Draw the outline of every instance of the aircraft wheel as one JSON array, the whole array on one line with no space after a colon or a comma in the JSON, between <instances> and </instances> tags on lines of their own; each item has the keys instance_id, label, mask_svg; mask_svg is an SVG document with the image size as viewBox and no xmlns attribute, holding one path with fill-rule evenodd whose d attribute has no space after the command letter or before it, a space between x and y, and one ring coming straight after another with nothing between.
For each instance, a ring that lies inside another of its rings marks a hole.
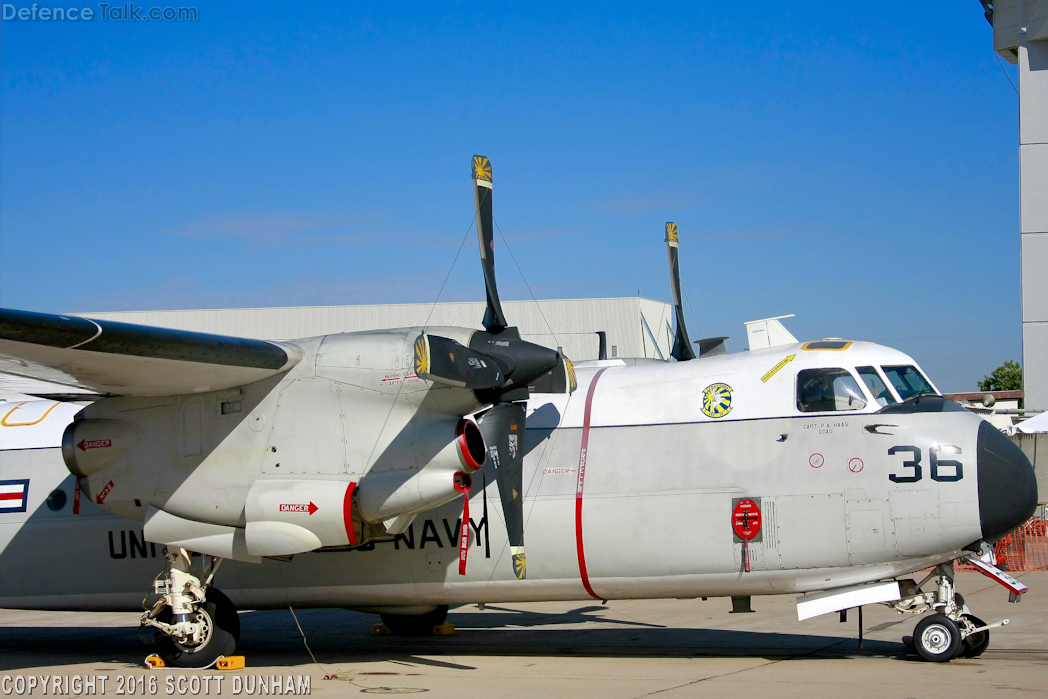
<instances>
[{"instance_id":1,"label":"aircraft wheel","mask_svg":"<svg viewBox=\"0 0 1048 699\"><path fill-rule=\"evenodd\" d=\"M204 668L213 664L219 657L233 654L239 641L240 629L239 619L235 606L221 591L211 587L206 594L205 604L197 610L207 628L203 642L194 646L186 646L167 635L155 630L157 653L168 667L191 668ZM159 621L170 623L173 615L169 606L156 616Z\"/></svg>"},{"instance_id":2,"label":"aircraft wheel","mask_svg":"<svg viewBox=\"0 0 1048 699\"><path fill-rule=\"evenodd\" d=\"M963 639L961 651L957 657L973 658L977 657L983 653L988 647L989 643L989 630L984 630L968 636ZM961 617L976 627L984 626L986 622L973 615L967 614Z\"/></svg>"},{"instance_id":3,"label":"aircraft wheel","mask_svg":"<svg viewBox=\"0 0 1048 699\"><path fill-rule=\"evenodd\" d=\"M914 644L919 654L926 660L934 662L946 662L957 656L961 649L962 642L960 629L956 623L944 615L940 614L933 614L923 619L916 625L913 635Z\"/></svg>"},{"instance_id":4,"label":"aircraft wheel","mask_svg":"<svg viewBox=\"0 0 1048 699\"><path fill-rule=\"evenodd\" d=\"M443 605L430 612L418 615L381 614L382 621L394 635L430 635L433 627L444 623L449 609L448 605Z\"/></svg>"}]
</instances>

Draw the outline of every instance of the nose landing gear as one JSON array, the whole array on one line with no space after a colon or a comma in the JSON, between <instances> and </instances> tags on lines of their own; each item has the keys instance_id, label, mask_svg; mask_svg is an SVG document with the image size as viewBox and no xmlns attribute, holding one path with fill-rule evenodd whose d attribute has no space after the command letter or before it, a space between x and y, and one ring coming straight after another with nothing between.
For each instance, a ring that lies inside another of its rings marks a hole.
<instances>
[{"instance_id":1,"label":"nose landing gear","mask_svg":"<svg viewBox=\"0 0 1048 699\"><path fill-rule=\"evenodd\" d=\"M908 645L912 645L921 657L931 662L945 662L957 657L975 658L985 651L989 644L989 630L1009 623L1008 618L989 625L970 613L962 595L956 592L954 585L954 565L952 561L938 566L919 583L900 581L901 599L888 605L902 613L918 615L930 611L935 612L917 622L913 636L902 639ZM934 578L936 579L936 590L923 593L921 587ZM990 563L983 561L984 565L992 567Z\"/></svg>"},{"instance_id":2,"label":"nose landing gear","mask_svg":"<svg viewBox=\"0 0 1048 699\"><path fill-rule=\"evenodd\" d=\"M919 621L914 631L913 639L916 650L924 659L932 661L947 661L957 656L961 650L962 642L961 631L957 623L944 614L933 614Z\"/></svg>"},{"instance_id":3,"label":"nose landing gear","mask_svg":"<svg viewBox=\"0 0 1048 699\"><path fill-rule=\"evenodd\" d=\"M154 592L161 595L154 605L141 616L140 625L153 627L159 655L168 667L201 668L210 666L221 656L234 654L239 638L240 627L236 608L225 595L210 585L222 559L213 558L200 577L194 575L190 551L177 549L166 554L167 565L164 572L154 583Z\"/></svg>"}]
</instances>

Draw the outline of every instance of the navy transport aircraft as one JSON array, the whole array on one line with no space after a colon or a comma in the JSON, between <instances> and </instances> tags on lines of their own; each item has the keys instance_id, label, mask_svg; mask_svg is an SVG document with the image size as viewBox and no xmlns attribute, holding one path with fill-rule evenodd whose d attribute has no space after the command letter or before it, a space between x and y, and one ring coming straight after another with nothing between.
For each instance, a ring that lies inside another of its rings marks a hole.
<instances>
[{"instance_id":1,"label":"navy transport aircraft","mask_svg":"<svg viewBox=\"0 0 1048 699\"><path fill-rule=\"evenodd\" d=\"M0 311L0 370L98 394L90 404L28 399L0 404L0 608L132 611L150 594L140 623L153 629L161 656L169 666L202 667L235 650L239 634L237 607L336 606L378 613L394 633L418 633L442 623L450 605L524 601L727 596L743 611L753 595L797 593L800 618L878 603L919 616L913 641L923 658L940 661L983 652L992 627L974 616L954 588L954 561L965 558L1019 596L1026 588L995 568L991 544L1028 520L1038 502L1033 469L1021 451L987 422L943 398L910 356L869 342L824 339L739 353L694 352L686 332L676 277L677 227L667 228L678 332L672 361L646 364L609 360L574 365L558 352L522 340L503 314L495 281L490 161L475 155L472 172L480 252L487 294L484 328L414 327L268 342L13 310Z\"/></svg>"}]
</instances>

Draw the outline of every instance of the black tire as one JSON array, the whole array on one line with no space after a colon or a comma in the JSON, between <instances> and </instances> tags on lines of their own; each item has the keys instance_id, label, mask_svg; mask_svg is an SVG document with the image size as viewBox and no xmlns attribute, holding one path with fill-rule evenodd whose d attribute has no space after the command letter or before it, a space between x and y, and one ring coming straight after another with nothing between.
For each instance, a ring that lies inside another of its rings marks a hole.
<instances>
[{"instance_id":1,"label":"black tire","mask_svg":"<svg viewBox=\"0 0 1048 699\"><path fill-rule=\"evenodd\" d=\"M957 656L961 649L962 644L961 633L957 624L943 614L933 614L919 621L914 630L913 637L915 647L919 654L926 660L934 662L946 662Z\"/></svg>"},{"instance_id":2,"label":"black tire","mask_svg":"<svg viewBox=\"0 0 1048 699\"><path fill-rule=\"evenodd\" d=\"M416 615L381 614L382 621L393 634L410 636L431 635L433 627L444 623L449 609L449 605L442 605L428 613Z\"/></svg>"},{"instance_id":3,"label":"black tire","mask_svg":"<svg viewBox=\"0 0 1048 699\"><path fill-rule=\"evenodd\" d=\"M210 636L200 646L186 647L181 645L168 636L155 629L154 633L157 646L157 653L168 667L189 668L203 668L212 665L219 657L233 655L239 642L240 630L239 618L235 606L221 591L211 587L206 594L205 603L199 612L204 615L211 629ZM166 607L156 618L160 621L170 623L173 617L170 607Z\"/></svg>"},{"instance_id":4,"label":"black tire","mask_svg":"<svg viewBox=\"0 0 1048 699\"><path fill-rule=\"evenodd\" d=\"M971 658L979 657L989 646L990 635L988 630L984 630L963 638L962 647L958 657ZM976 627L985 626L985 622L974 615L966 614L961 617Z\"/></svg>"}]
</instances>

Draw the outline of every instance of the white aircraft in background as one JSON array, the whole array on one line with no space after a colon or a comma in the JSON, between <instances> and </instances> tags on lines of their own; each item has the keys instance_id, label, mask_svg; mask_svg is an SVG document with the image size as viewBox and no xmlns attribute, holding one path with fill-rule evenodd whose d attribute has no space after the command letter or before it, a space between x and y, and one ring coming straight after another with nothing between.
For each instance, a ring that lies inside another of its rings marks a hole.
<instances>
[{"instance_id":1,"label":"white aircraft in background","mask_svg":"<svg viewBox=\"0 0 1048 699\"><path fill-rule=\"evenodd\" d=\"M495 280L489 160L474 156L473 179L480 249L488 300L483 329L415 327L268 342L13 310L0 311L0 370L100 394L93 403L22 401L0 407L0 608L132 611L147 590L156 593L141 622L155 630L160 656L171 666L202 667L234 651L240 631L236 607L335 606L379 613L394 632L420 632L442 622L450 604L560 600L731 596L738 610L748 610L751 595L798 593L801 618L878 602L919 615L913 642L924 659L943 660L984 651L991 627L972 615L953 586L953 562L964 557L1020 595L1026 588L994 568L991 544L1030 518L1037 502L1034 472L1020 449L979 417L944 399L909 355L873 343L833 339L781 345L731 355L712 350L694 358L680 302L675 225L666 227L678 320L673 362L630 365L608 359L575 368L557 352L522 340L503 315ZM935 571L919 583L905 576L931 566ZM768 319L763 329L782 338L777 319Z\"/></svg>"}]
</instances>

